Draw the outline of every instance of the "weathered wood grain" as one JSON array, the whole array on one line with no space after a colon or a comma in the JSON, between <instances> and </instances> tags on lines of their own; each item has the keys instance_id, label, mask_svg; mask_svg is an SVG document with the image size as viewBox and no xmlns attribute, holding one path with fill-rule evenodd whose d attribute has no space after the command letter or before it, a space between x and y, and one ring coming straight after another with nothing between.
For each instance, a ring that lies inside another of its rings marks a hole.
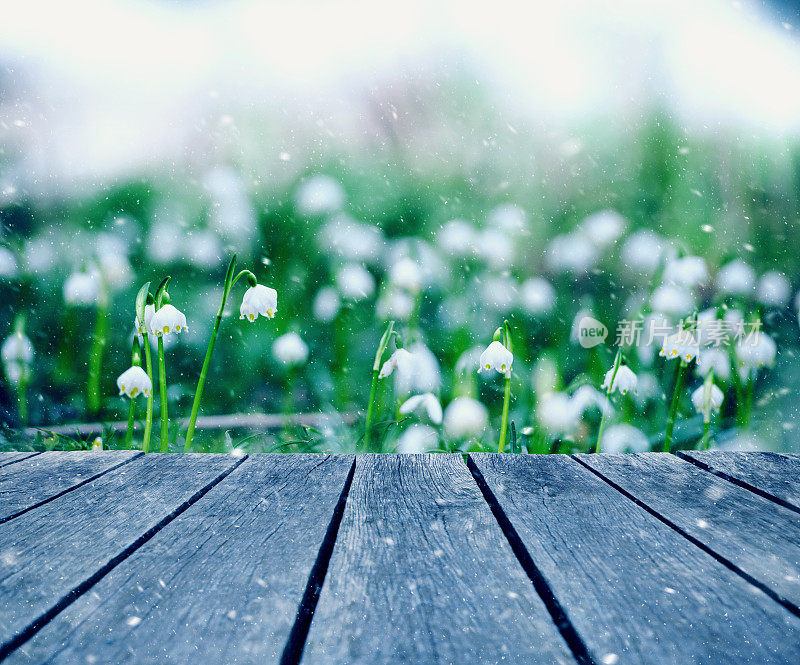
<instances>
[{"instance_id":1,"label":"weathered wood grain","mask_svg":"<svg viewBox=\"0 0 800 665\"><path fill-rule=\"evenodd\" d=\"M579 459L693 539L768 591L774 597L800 615L800 515L704 471L687 462L665 453L648 453L639 455L577 455Z\"/></svg>"},{"instance_id":2,"label":"weathered wood grain","mask_svg":"<svg viewBox=\"0 0 800 665\"><path fill-rule=\"evenodd\" d=\"M0 452L0 467L13 464L25 459L40 454L35 452Z\"/></svg>"},{"instance_id":3,"label":"weathered wood grain","mask_svg":"<svg viewBox=\"0 0 800 665\"><path fill-rule=\"evenodd\" d=\"M172 663L210 663L265 664L278 662L291 630L314 563L353 464L352 456L298 455L254 455L140 548L8 658L7 663Z\"/></svg>"},{"instance_id":4,"label":"weathered wood grain","mask_svg":"<svg viewBox=\"0 0 800 665\"><path fill-rule=\"evenodd\" d=\"M325 581L302 658L307 665L333 664L436 663L448 664L509 663L574 663L573 657L511 549L459 455L365 455L357 458L356 472Z\"/></svg>"},{"instance_id":5,"label":"weathered wood grain","mask_svg":"<svg viewBox=\"0 0 800 665\"><path fill-rule=\"evenodd\" d=\"M101 477L38 508L0 525L0 632L0 657L34 632L57 611L139 545L167 520L185 507L241 460L225 455L165 455L143 456Z\"/></svg>"},{"instance_id":6,"label":"weathered wood grain","mask_svg":"<svg viewBox=\"0 0 800 665\"><path fill-rule=\"evenodd\" d=\"M20 461L12 465L0 468L0 524L23 512L83 485L92 480L141 454L130 451L112 451L100 453L83 451L72 452L47 452Z\"/></svg>"},{"instance_id":7,"label":"weathered wood grain","mask_svg":"<svg viewBox=\"0 0 800 665\"><path fill-rule=\"evenodd\" d=\"M482 454L470 456L478 478L490 498L497 501L512 538L520 537L533 561L597 663L654 664L751 663L782 665L800 662L800 620L776 602L572 459L564 456L519 456Z\"/></svg>"},{"instance_id":8,"label":"weathered wood grain","mask_svg":"<svg viewBox=\"0 0 800 665\"><path fill-rule=\"evenodd\" d=\"M790 455L767 452L688 451L680 451L679 456L746 488L792 509L800 511L800 455Z\"/></svg>"}]
</instances>

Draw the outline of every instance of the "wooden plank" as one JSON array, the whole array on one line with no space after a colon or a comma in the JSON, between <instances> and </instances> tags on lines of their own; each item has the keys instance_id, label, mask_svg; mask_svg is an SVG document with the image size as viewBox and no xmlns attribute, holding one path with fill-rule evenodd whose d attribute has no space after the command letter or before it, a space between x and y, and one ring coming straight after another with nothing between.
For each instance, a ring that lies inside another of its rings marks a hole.
<instances>
[{"instance_id":1,"label":"wooden plank","mask_svg":"<svg viewBox=\"0 0 800 665\"><path fill-rule=\"evenodd\" d=\"M311 664L456 663L574 663L574 659L499 528L460 455L359 455L355 475L328 571L301 662Z\"/></svg>"},{"instance_id":2,"label":"wooden plank","mask_svg":"<svg viewBox=\"0 0 800 665\"><path fill-rule=\"evenodd\" d=\"M470 456L471 466L511 537L521 539L533 562L591 654L595 663L651 664L750 663L781 665L800 662L800 619L568 456L519 456L482 454Z\"/></svg>"},{"instance_id":3,"label":"wooden plank","mask_svg":"<svg viewBox=\"0 0 800 665\"><path fill-rule=\"evenodd\" d=\"M35 452L0 452L0 467L2 467L13 464L33 456L40 454Z\"/></svg>"},{"instance_id":4,"label":"wooden plank","mask_svg":"<svg viewBox=\"0 0 800 665\"><path fill-rule=\"evenodd\" d=\"M239 665L277 663L292 629L309 577L337 505L344 502L343 490L353 465L353 456L297 455L255 455L146 543L9 657L6 663L160 663L235 663Z\"/></svg>"},{"instance_id":5,"label":"wooden plank","mask_svg":"<svg viewBox=\"0 0 800 665\"><path fill-rule=\"evenodd\" d=\"M730 481L795 511L800 511L800 455L790 455L767 452L688 451L680 451L679 456Z\"/></svg>"},{"instance_id":6,"label":"wooden plank","mask_svg":"<svg viewBox=\"0 0 800 665\"><path fill-rule=\"evenodd\" d=\"M661 453L649 453L637 455L577 455L579 459L656 513L695 542L708 550L795 613L800 616L800 515L721 479L669 454Z\"/></svg>"},{"instance_id":7,"label":"wooden plank","mask_svg":"<svg viewBox=\"0 0 800 665\"><path fill-rule=\"evenodd\" d=\"M25 459L17 463L0 469L0 524L20 514L90 482L105 473L129 461L140 454L132 451L111 451L102 453L81 451L48 452Z\"/></svg>"},{"instance_id":8,"label":"wooden plank","mask_svg":"<svg viewBox=\"0 0 800 665\"><path fill-rule=\"evenodd\" d=\"M0 658L35 632L45 622L148 538L166 522L202 495L203 491L228 473L240 461L229 455L165 455L142 456L88 484L0 526L0 638Z\"/></svg>"}]
</instances>

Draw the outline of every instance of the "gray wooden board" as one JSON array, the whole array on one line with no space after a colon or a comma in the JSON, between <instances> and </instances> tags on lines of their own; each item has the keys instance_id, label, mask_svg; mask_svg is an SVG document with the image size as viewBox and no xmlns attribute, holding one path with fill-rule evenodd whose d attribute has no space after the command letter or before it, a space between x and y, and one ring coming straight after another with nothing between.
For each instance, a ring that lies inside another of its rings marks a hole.
<instances>
[{"instance_id":1,"label":"gray wooden board","mask_svg":"<svg viewBox=\"0 0 800 665\"><path fill-rule=\"evenodd\" d=\"M800 662L800 620L779 604L569 457L558 455L522 456L479 454L470 458L560 604L597 663L688 665L702 663L795 665Z\"/></svg>"},{"instance_id":2,"label":"gray wooden board","mask_svg":"<svg viewBox=\"0 0 800 665\"><path fill-rule=\"evenodd\" d=\"M8 658L7 663L173 663L219 663L256 664L277 663L292 627L312 568L353 463L353 456L295 455L254 455L124 561Z\"/></svg>"},{"instance_id":3,"label":"gray wooden board","mask_svg":"<svg viewBox=\"0 0 800 665\"><path fill-rule=\"evenodd\" d=\"M800 455L790 455L767 452L688 451L681 451L679 456L692 461L703 467L723 475L744 486L775 499L788 507L800 510Z\"/></svg>"},{"instance_id":4,"label":"gray wooden board","mask_svg":"<svg viewBox=\"0 0 800 665\"><path fill-rule=\"evenodd\" d=\"M213 483L240 461L228 455L166 454L143 456L101 477L38 508L0 525L0 636L0 653L11 642L33 629L43 617L94 575L166 518L185 506L199 491Z\"/></svg>"},{"instance_id":5,"label":"gray wooden board","mask_svg":"<svg viewBox=\"0 0 800 665\"><path fill-rule=\"evenodd\" d=\"M800 614L800 515L704 471L667 453L648 453L636 455L577 455L578 458L693 538L762 585L778 598L791 604L794 611Z\"/></svg>"},{"instance_id":6,"label":"gray wooden board","mask_svg":"<svg viewBox=\"0 0 800 665\"><path fill-rule=\"evenodd\" d=\"M46 452L4 467L0 467L0 523L19 513L83 484L141 454L133 451L95 452L74 451L70 452Z\"/></svg>"},{"instance_id":7,"label":"gray wooden board","mask_svg":"<svg viewBox=\"0 0 800 665\"><path fill-rule=\"evenodd\" d=\"M35 452L0 452L0 468L5 466L13 464L32 456L39 454Z\"/></svg>"},{"instance_id":8,"label":"gray wooden board","mask_svg":"<svg viewBox=\"0 0 800 665\"><path fill-rule=\"evenodd\" d=\"M357 457L356 473L302 659L305 664L455 663L574 663L574 659L500 529L460 455L366 455Z\"/></svg>"}]
</instances>

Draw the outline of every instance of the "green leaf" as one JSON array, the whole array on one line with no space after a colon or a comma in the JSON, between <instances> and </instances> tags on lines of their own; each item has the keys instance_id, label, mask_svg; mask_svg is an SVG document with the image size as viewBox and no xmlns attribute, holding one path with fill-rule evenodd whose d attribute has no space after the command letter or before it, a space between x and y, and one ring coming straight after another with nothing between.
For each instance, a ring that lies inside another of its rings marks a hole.
<instances>
[{"instance_id":1,"label":"green leaf","mask_svg":"<svg viewBox=\"0 0 800 665\"><path fill-rule=\"evenodd\" d=\"M148 281L139 291L136 298L135 312L139 322L139 327L144 327L145 317L145 311L147 296L149 292L150 282Z\"/></svg>"}]
</instances>

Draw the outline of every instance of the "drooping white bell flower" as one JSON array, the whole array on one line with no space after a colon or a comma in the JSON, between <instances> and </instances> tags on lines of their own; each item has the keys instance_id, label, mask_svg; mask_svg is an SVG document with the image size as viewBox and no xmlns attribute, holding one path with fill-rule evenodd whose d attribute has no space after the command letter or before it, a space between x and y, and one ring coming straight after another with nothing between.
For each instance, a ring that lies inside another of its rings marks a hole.
<instances>
[{"instance_id":1,"label":"drooping white bell flower","mask_svg":"<svg viewBox=\"0 0 800 665\"><path fill-rule=\"evenodd\" d=\"M401 321L405 321L409 319L413 312L415 304L414 298L405 291L393 289L381 296L376 304L376 312L381 319L386 320L392 319Z\"/></svg>"},{"instance_id":2,"label":"drooping white bell flower","mask_svg":"<svg viewBox=\"0 0 800 665\"><path fill-rule=\"evenodd\" d=\"M139 320L138 314L136 315L134 323L135 329L140 336L145 332L149 332L152 328L151 326L152 318L155 312L155 308L154 304L146 304L144 311L144 325Z\"/></svg>"},{"instance_id":3,"label":"drooping white bell flower","mask_svg":"<svg viewBox=\"0 0 800 665\"><path fill-rule=\"evenodd\" d=\"M785 275L776 271L771 271L764 274L757 283L757 299L763 304L769 307L783 307L788 303L791 297L791 285Z\"/></svg>"},{"instance_id":4,"label":"drooping white bell flower","mask_svg":"<svg viewBox=\"0 0 800 665\"><path fill-rule=\"evenodd\" d=\"M240 308L240 319L246 319L252 322L256 320L259 315L272 319L278 311L277 303L278 295L276 290L261 284L256 284L245 291Z\"/></svg>"},{"instance_id":5,"label":"drooping white bell flower","mask_svg":"<svg viewBox=\"0 0 800 665\"><path fill-rule=\"evenodd\" d=\"M126 395L132 399L141 394L148 398L152 390L152 383L150 378L142 367L134 365L121 374L117 379L117 385L119 389L119 395Z\"/></svg>"},{"instance_id":6,"label":"drooping white bell flower","mask_svg":"<svg viewBox=\"0 0 800 665\"><path fill-rule=\"evenodd\" d=\"M467 221L462 219L454 219L444 224L441 229L437 234L437 240L439 245L443 251L457 258L465 258L476 254L478 242L478 233L474 226Z\"/></svg>"},{"instance_id":7,"label":"drooping white bell flower","mask_svg":"<svg viewBox=\"0 0 800 665\"><path fill-rule=\"evenodd\" d=\"M663 282L670 283L689 288L693 288L707 281L709 276L707 264L701 256L686 256L673 258L667 261L663 275Z\"/></svg>"},{"instance_id":8,"label":"drooping white bell flower","mask_svg":"<svg viewBox=\"0 0 800 665\"><path fill-rule=\"evenodd\" d=\"M443 413L441 405L437 397L432 393L428 392L423 394L415 395L411 397L402 404L399 409L400 414L406 415L420 412L424 412L432 423L438 425L442 423Z\"/></svg>"},{"instance_id":9,"label":"drooping white bell flower","mask_svg":"<svg viewBox=\"0 0 800 665\"><path fill-rule=\"evenodd\" d=\"M388 360L384 362L379 373L379 378L383 379L393 374L393 372L401 367L405 369L406 365L410 365L414 361L409 352L403 348L399 348L393 352Z\"/></svg>"},{"instance_id":10,"label":"drooping white bell flower","mask_svg":"<svg viewBox=\"0 0 800 665\"><path fill-rule=\"evenodd\" d=\"M153 314L150 324L150 333L158 337L171 333L179 333L188 331L185 315L171 304L164 305Z\"/></svg>"},{"instance_id":11,"label":"drooping white bell flower","mask_svg":"<svg viewBox=\"0 0 800 665\"><path fill-rule=\"evenodd\" d=\"M413 294L418 293L421 289L423 285L423 276L419 265L410 258L404 257L392 265L389 274L389 279L392 285Z\"/></svg>"},{"instance_id":12,"label":"drooping white bell flower","mask_svg":"<svg viewBox=\"0 0 800 665\"><path fill-rule=\"evenodd\" d=\"M91 448L91 452L103 451L103 440L101 436L98 436L93 440Z\"/></svg>"},{"instance_id":13,"label":"drooping white bell flower","mask_svg":"<svg viewBox=\"0 0 800 665\"><path fill-rule=\"evenodd\" d=\"M358 301L372 296L375 290L375 280L371 273L363 266L359 264L351 263L342 267L336 274L336 285L340 292L344 297L354 301Z\"/></svg>"},{"instance_id":14,"label":"drooping white bell flower","mask_svg":"<svg viewBox=\"0 0 800 665\"><path fill-rule=\"evenodd\" d=\"M452 400L445 410L443 418L443 428L448 437L457 440L479 439L487 429L489 422L489 416L487 408L480 402L474 398L462 396Z\"/></svg>"},{"instance_id":15,"label":"drooping white bell flower","mask_svg":"<svg viewBox=\"0 0 800 665\"><path fill-rule=\"evenodd\" d=\"M672 284L663 284L654 291L651 298L651 305L652 311L676 318L689 314L696 309L696 302L694 297L688 289Z\"/></svg>"},{"instance_id":16,"label":"drooping white bell flower","mask_svg":"<svg viewBox=\"0 0 800 665\"><path fill-rule=\"evenodd\" d=\"M487 221L489 225L499 230L509 234L516 235L524 234L528 228L528 219L525 210L513 203L499 205L490 211L487 217Z\"/></svg>"},{"instance_id":17,"label":"drooping white bell flower","mask_svg":"<svg viewBox=\"0 0 800 665\"><path fill-rule=\"evenodd\" d=\"M427 425L419 424L414 424L407 428L397 441L397 452L404 454L418 454L437 449L438 447L439 437L437 431L433 428Z\"/></svg>"},{"instance_id":18,"label":"drooping white bell flower","mask_svg":"<svg viewBox=\"0 0 800 665\"><path fill-rule=\"evenodd\" d=\"M590 215L583 220L580 225L581 230L589 239L593 243L601 248L605 248L617 242L624 232L627 225L625 218L615 210L603 210Z\"/></svg>"},{"instance_id":19,"label":"drooping white bell flower","mask_svg":"<svg viewBox=\"0 0 800 665\"><path fill-rule=\"evenodd\" d=\"M581 385L574 393L571 398L573 405L579 416L592 409L597 409L603 414L608 417L614 414L614 409L610 401L605 394L599 391L591 385Z\"/></svg>"},{"instance_id":20,"label":"drooping white bell flower","mask_svg":"<svg viewBox=\"0 0 800 665\"><path fill-rule=\"evenodd\" d=\"M643 229L630 234L623 244L620 257L623 264L634 274L645 276L652 275L657 269L661 261L664 249L664 239L656 233L648 229Z\"/></svg>"},{"instance_id":21,"label":"drooping white bell flower","mask_svg":"<svg viewBox=\"0 0 800 665\"><path fill-rule=\"evenodd\" d=\"M10 250L4 247L0 246L0 278L9 279L15 279L18 275L18 263L15 254Z\"/></svg>"},{"instance_id":22,"label":"drooping white bell flower","mask_svg":"<svg viewBox=\"0 0 800 665\"><path fill-rule=\"evenodd\" d=\"M741 259L735 259L722 267L718 273L715 282L717 291L724 294L733 295L748 295L752 294L755 287L756 279L756 274L753 268Z\"/></svg>"},{"instance_id":23,"label":"drooping white bell flower","mask_svg":"<svg viewBox=\"0 0 800 665\"><path fill-rule=\"evenodd\" d=\"M646 435L639 429L629 424L624 423L612 425L606 429L602 440L604 453L616 453L629 452L640 453L650 451L650 444Z\"/></svg>"},{"instance_id":24,"label":"drooping white bell flower","mask_svg":"<svg viewBox=\"0 0 800 665\"><path fill-rule=\"evenodd\" d=\"M705 421L708 422L712 413L717 412L720 408L724 399L724 395L721 389L711 382L705 382L701 386L692 393L691 398L692 403L698 413L703 415Z\"/></svg>"},{"instance_id":25,"label":"drooping white bell flower","mask_svg":"<svg viewBox=\"0 0 800 665\"><path fill-rule=\"evenodd\" d=\"M297 191L295 201L298 211L304 215L319 215L328 214L340 210L345 203L346 195L343 187L337 180L330 176L322 174L318 174L310 177L303 181Z\"/></svg>"},{"instance_id":26,"label":"drooping white bell flower","mask_svg":"<svg viewBox=\"0 0 800 665\"><path fill-rule=\"evenodd\" d=\"M762 331L749 337L743 338L737 342L734 351L742 380L754 375L760 368L773 366L777 355L777 348L773 339Z\"/></svg>"},{"instance_id":27,"label":"drooping white bell flower","mask_svg":"<svg viewBox=\"0 0 800 665\"><path fill-rule=\"evenodd\" d=\"M714 375L722 381L727 382L731 376L731 360L728 351L718 347L712 347L703 350L702 354L697 360L696 372L700 376L705 377L713 369Z\"/></svg>"},{"instance_id":28,"label":"drooping white bell flower","mask_svg":"<svg viewBox=\"0 0 800 665\"><path fill-rule=\"evenodd\" d=\"M394 387L397 395L409 395L418 393L435 392L439 390L441 383L441 373L437 359L427 346L419 341L410 345L407 351L408 355L398 353L394 381Z\"/></svg>"},{"instance_id":29,"label":"drooping white bell flower","mask_svg":"<svg viewBox=\"0 0 800 665\"><path fill-rule=\"evenodd\" d=\"M625 396L629 392L633 393L637 392L638 379L635 373L627 366L621 364L617 369L616 376L613 368L606 373L601 388L613 393L618 392Z\"/></svg>"},{"instance_id":30,"label":"drooping white bell flower","mask_svg":"<svg viewBox=\"0 0 800 665\"><path fill-rule=\"evenodd\" d=\"M699 356L699 341L686 331L681 331L666 338L658 355L670 359L674 359L679 358L688 363Z\"/></svg>"},{"instance_id":31,"label":"drooping white bell flower","mask_svg":"<svg viewBox=\"0 0 800 665\"><path fill-rule=\"evenodd\" d=\"M23 332L14 332L5 339L0 350L0 357L2 360L6 377L10 384L17 386L23 378L28 375L34 356L34 351L33 346L29 338Z\"/></svg>"},{"instance_id":32,"label":"drooping white bell flower","mask_svg":"<svg viewBox=\"0 0 800 665\"><path fill-rule=\"evenodd\" d=\"M532 278L525 281L520 288L520 301L523 308L530 314L534 316L544 316L552 312L556 303L556 292L553 286L546 279L540 278Z\"/></svg>"},{"instance_id":33,"label":"drooping white bell flower","mask_svg":"<svg viewBox=\"0 0 800 665\"><path fill-rule=\"evenodd\" d=\"M320 289L315 297L312 308L314 316L319 322L328 323L334 320L339 313L341 306L341 300L338 291L333 287L327 286Z\"/></svg>"},{"instance_id":34,"label":"drooping white bell flower","mask_svg":"<svg viewBox=\"0 0 800 665\"><path fill-rule=\"evenodd\" d=\"M493 370L508 377L510 376L513 362L513 355L500 341L493 341L482 353L479 360L479 372L484 372Z\"/></svg>"},{"instance_id":35,"label":"drooping white bell flower","mask_svg":"<svg viewBox=\"0 0 800 665\"><path fill-rule=\"evenodd\" d=\"M272 348L273 357L279 362L285 365L294 366L305 364L308 358L309 352L308 346L296 332L289 332L277 338L274 342Z\"/></svg>"},{"instance_id":36,"label":"drooping white bell flower","mask_svg":"<svg viewBox=\"0 0 800 665\"><path fill-rule=\"evenodd\" d=\"M99 303L101 296L101 275L95 270L88 272L77 272L73 273L68 277L63 286L63 294L65 302L70 305L81 306L91 306Z\"/></svg>"},{"instance_id":37,"label":"drooping white bell flower","mask_svg":"<svg viewBox=\"0 0 800 665\"><path fill-rule=\"evenodd\" d=\"M537 403L536 410L537 422L553 437L558 437L570 434L579 426L580 414L570 396L562 392L546 393Z\"/></svg>"}]
</instances>

